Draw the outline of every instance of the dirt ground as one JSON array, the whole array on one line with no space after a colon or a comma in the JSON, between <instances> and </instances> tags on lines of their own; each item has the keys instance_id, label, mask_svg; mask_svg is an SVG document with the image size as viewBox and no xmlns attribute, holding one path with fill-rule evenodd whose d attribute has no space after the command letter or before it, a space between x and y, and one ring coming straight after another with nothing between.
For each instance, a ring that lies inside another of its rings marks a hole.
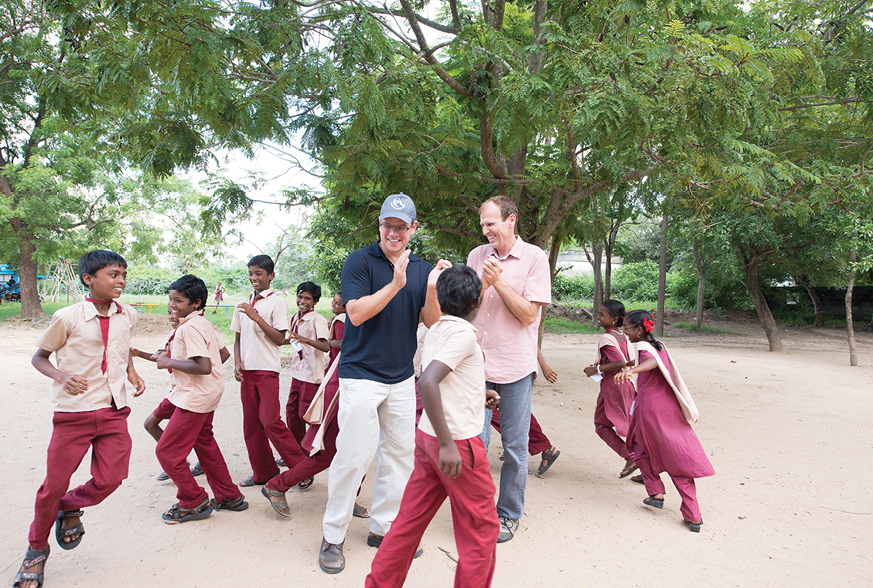
<instances>
[{"instance_id":1,"label":"dirt ground","mask_svg":"<svg viewBox=\"0 0 873 588\"><path fill-rule=\"evenodd\" d=\"M785 352L771 354L759 326L736 316L734 321L713 324L736 334L697 334L669 328L666 339L700 408L701 418L695 429L718 474L697 482L704 524L701 534L689 533L682 524L676 492L669 483L665 509L643 507L644 487L616 477L623 463L595 434L592 422L597 388L581 371L589 364L598 337L591 335L545 335L544 354L560 379L552 385L539 378L535 387L534 412L561 455L543 479L534 476L538 460L531 457L525 514L515 540L498 546L495 587L700 586L869 586L873 540L873 471L867 456L873 447L873 404L870 399L873 376L873 336L857 334L861 367L849 367L845 332L832 329L785 329ZM280 519L256 489L246 491L251 507L243 513L220 511L206 521L174 526L162 524L159 514L175 501L174 485L154 480L160 469L154 456L154 442L140 425L168 389L168 375L137 359L149 390L133 402L129 427L134 441L129 480L103 504L87 510L83 520L88 533L76 551L62 551L53 540L46 587L92 586L218 587L248 585L361 586L375 551L365 545L369 522L353 518L346 541L347 570L334 577L320 572L317 562L327 485L327 474L319 475L311 491L288 493L294 518ZM23 557L34 496L44 476L45 452L51 432L50 382L29 365L38 329L0 322L6 384L1 389L0 431L7 512L0 534L0 575L9 585ZM456 556L448 504L438 514L423 539L424 555L414 563L406 586L423 588L451 586ZM243 442L238 385L226 369L227 390L215 417L215 430L233 477L240 481L250 474ZM166 333L165 318L143 316L134 345L148 350L158 347ZM499 473L499 443L493 442L489 455L495 480ZM373 475L366 480L360 502L370 505ZM88 478L88 458L72 480L79 484ZM291 380L283 374L283 391Z\"/></svg>"}]
</instances>

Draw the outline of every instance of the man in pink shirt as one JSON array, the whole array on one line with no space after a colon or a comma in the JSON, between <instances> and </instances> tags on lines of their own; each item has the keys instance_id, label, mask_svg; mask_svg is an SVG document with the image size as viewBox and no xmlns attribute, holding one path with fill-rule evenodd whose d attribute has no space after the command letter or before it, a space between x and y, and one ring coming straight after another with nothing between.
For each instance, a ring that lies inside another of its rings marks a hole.
<instances>
[{"instance_id":1,"label":"man in pink shirt","mask_svg":"<svg viewBox=\"0 0 873 588\"><path fill-rule=\"evenodd\" d=\"M531 416L531 394L537 367L537 341L541 307L551 302L551 281L548 260L544 250L525 242L514 233L519 214L516 203L501 194L488 200L480 207L480 225L489 243L476 248L468 256L467 264L480 275L482 286L480 310L474 322L479 343L485 355L485 376L488 389L495 389L500 397L501 435L505 458L501 469L500 490L497 506L500 528L498 543L512 540L523 511L527 474L527 454ZM481 437L487 447L490 440L491 411L487 410Z\"/></svg>"}]
</instances>

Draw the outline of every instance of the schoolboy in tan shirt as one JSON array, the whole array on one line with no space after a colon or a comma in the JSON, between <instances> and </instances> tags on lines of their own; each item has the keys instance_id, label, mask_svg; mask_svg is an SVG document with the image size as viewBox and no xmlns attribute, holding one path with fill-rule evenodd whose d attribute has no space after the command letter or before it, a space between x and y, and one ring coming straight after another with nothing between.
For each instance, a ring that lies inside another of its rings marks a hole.
<instances>
[{"instance_id":1,"label":"schoolboy in tan shirt","mask_svg":"<svg viewBox=\"0 0 873 588\"><path fill-rule=\"evenodd\" d=\"M130 412L127 402L125 378L136 387L133 396L140 396L146 386L134 369L130 354L130 338L136 323L136 311L130 306L115 302L126 286L126 260L116 253L105 249L87 252L78 262L79 279L91 293L85 300L55 312L48 328L37 340L38 349L32 360L33 366L41 373L53 379L54 428L47 452L46 477L36 496L35 513L28 538L29 546L23 563L15 579L15 586L43 585L44 567L49 554L48 537L54 524L58 546L68 550L79 546L85 531L81 522L82 508L99 504L119 487L128 474L131 442L126 419ZM90 447L92 451L91 480L67 492L71 479ZM57 368L48 360L53 352L56 356Z\"/></svg>"},{"instance_id":2,"label":"schoolboy in tan shirt","mask_svg":"<svg viewBox=\"0 0 873 588\"><path fill-rule=\"evenodd\" d=\"M436 284L438 298L443 315L427 334L422 355L424 369L418 382L425 411L416 434L415 467L406 486L398 514L381 544L365 582L367 588L402 586L424 531L447 497L451 500L453 525L459 557L454 586L487 588L493 579L499 523L493 498L496 489L490 473L485 446L479 435L486 406L492 408L500 398L486 388L483 353L476 340L476 330L472 324L478 310L481 283L475 271L468 266L454 266L443 271Z\"/></svg>"},{"instance_id":3,"label":"schoolboy in tan shirt","mask_svg":"<svg viewBox=\"0 0 873 588\"><path fill-rule=\"evenodd\" d=\"M239 485L245 487L264 484L279 473L279 468L274 459L270 446L272 442L286 466L291 467L304 458L301 448L281 418L279 399L280 346L285 343L285 332L288 328L288 309L285 300L270 289L271 282L275 277L273 260L268 255L257 255L250 260L248 266L249 279L255 291L244 301L237 305L231 321L231 330L236 332L234 347L235 377L241 384L244 436L253 474Z\"/></svg>"},{"instance_id":4,"label":"schoolboy in tan shirt","mask_svg":"<svg viewBox=\"0 0 873 588\"><path fill-rule=\"evenodd\" d=\"M162 514L162 519L169 524L203 519L209 516L214 507L238 511L245 510L248 506L238 488L233 482L212 430L213 417L224 391L221 351L224 345L216 329L203 315L208 295L206 285L201 279L189 274L170 284L168 308L179 321L168 352L158 352L156 360L158 369L170 369L172 385L170 393L162 402L157 411L171 415L156 447L156 455L162 467L176 485L179 502ZM197 484L185 460L192 449L196 451L200 464L215 495L214 501L210 501L208 494Z\"/></svg>"},{"instance_id":5,"label":"schoolboy in tan shirt","mask_svg":"<svg viewBox=\"0 0 873 588\"><path fill-rule=\"evenodd\" d=\"M329 327L326 319L314 309L321 296L321 287L309 281L297 285L297 302L298 312L293 315L287 336L294 351L291 370L292 382L288 400L286 404L286 418L288 426L298 443L302 443L306 430L306 423L304 416L314 397L324 376L324 354L330 351L329 336Z\"/></svg>"}]
</instances>

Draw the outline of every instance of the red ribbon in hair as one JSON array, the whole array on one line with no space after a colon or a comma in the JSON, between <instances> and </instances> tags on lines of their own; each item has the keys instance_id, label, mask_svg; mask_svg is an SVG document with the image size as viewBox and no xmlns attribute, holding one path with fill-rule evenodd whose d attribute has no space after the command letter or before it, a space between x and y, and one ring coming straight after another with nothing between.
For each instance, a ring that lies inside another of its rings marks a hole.
<instances>
[{"instance_id":1,"label":"red ribbon in hair","mask_svg":"<svg viewBox=\"0 0 873 588\"><path fill-rule=\"evenodd\" d=\"M643 321L643 325L645 330L647 333L651 333L653 329L655 324L653 320L647 317L644 317Z\"/></svg>"}]
</instances>

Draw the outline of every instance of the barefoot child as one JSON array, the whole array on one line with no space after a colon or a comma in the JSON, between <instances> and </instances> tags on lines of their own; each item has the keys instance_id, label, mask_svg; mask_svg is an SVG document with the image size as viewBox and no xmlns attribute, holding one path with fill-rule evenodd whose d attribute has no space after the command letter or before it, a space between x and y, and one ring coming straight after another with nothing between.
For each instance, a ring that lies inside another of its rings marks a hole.
<instances>
[{"instance_id":1,"label":"barefoot child","mask_svg":"<svg viewBox=\"0 0 873 588\"><path fill-rule=\"evenodd\" d=\"M232 481L219 447L213 436L212 421L224 390L224 382L220 350L224 347L216 328L201 314L206 305L208 293L205 283L195 276L188 274L170 284L168 309L180 322L172 337L172 343L167 352L159 352L156 361L158 369L168 369L171 373L171 391L154 413L158 415L169 415L167 426L160 436L156 449L158 461L176 485L178 502L162 515L164 522L171 524L203 519L210 515L214 507L242 511L248 506L238 488ZM197 484L185 460L192 449L196 452L208 482L215 495L215 500L211 502L205 490Z\"/></svg>"},{"instance_id":2,"label":"barefoot child","mask_svg":"<svg viewBox=\"0 0 873 588\"><path fill-rule=\"evenodd\" d=\"M135 371L130 354L130 338L136 323L136 312L130 305L122 305L115 301L125 289L127 263L119 254L106 250L97 250L86 253L78 262L79 278L90 294L85 300L55 312L49 326L36 341L38 348L32 359L33 367L53 380L53 433L47 450L46 477L36 496L34 517L28 537L29 544L24 561L14 581L14 586L32 588L43 586L45 563L49 554L48 538L53 524L58 545L67 550L77 547L85 532L81 522L82 508L99 504L119 487L128 474L131 443L126 420L130 412L127 402L125 378L135 386L135 398L145 390L145 384ZM92 451L90 480L68 492L70 481L90 447ZM48 360L53 352L56 357L57 368Z\"/></svg>"},{"instance_id":3,"label":"barefoot child","mask_svg":"<svg viewBox=\"0 0 873 588\"><path fill-rule=\"evenodd\" d=\"M584 370L588 377L600 375L600 390L597 400L594 416L595 430L604 442L624 460L625 464L618 476L624 479L638 468L632 457L622 437L627 436L630 417L629 413L636 394L633 381L618 382L614 377L629 361L628 341L620 330L625 314L625 307L621 302L614 300L604 300L598 312L598 325L606 331L600 338L594 363Z\"/></svg>"},{"instance_id":4,"label":"barefoot child","mask_svg":"<svg viewBox=\"0 0 873 588\"><path fill-rule=\"evenodd\" d=\"M308 281L298 285L296 302L298 310L291 319L290 328L285 335L293 349L291 373L292 377L291 387L286 407L286 419L288 427L299 444L302 441L307 429L304 415L311 403L324 375L324 354L330 351L328 321L314 309L321 296L321 287Z\"/></svg>"},{"instance_id":5,"label":"barefoot child","mask_svg":"<svg viewBox=\"0 0 873 588\"><path fill-rule=\"evenodd\" d=\"M478 309L481 284L476 272L467 266L455 266L443 271L437 280L437 294L443 317L429 329L423 352L424 370L418 382L425 413L416 432L415 466L404 492L399 512L381 544L365 582L367 588L399 586L403 584L425 529L447 497L451 500L453 527L459 556L454 585L481 588L490 586L494 572L499 524L494 500L495 488L490 472L484 443L478 436L484 423L486 398L484 360L472 323Z\"/></svg>"},{"instance_id":6,"label":"barefoot child","mask_svg":"<svg viewBox=\"0 0 873 588\"><path fill-rule=\"evenodd\" d=\"M692 532L699 532L703 523L696 495L695 478L714 475L714 470L689 422L696 422L700 416L668 349L652 336L654 322L648 312L639 310L628 313L624 319L624 332L629 340L636 344L637 358L635 367L627 367L614 376L617 382L627 382L634 374L638 374L637 395L632 412L627 441L627 445L642 474L648 496L643 503L658 509L663 508L665 488L659 474L666 471L672 480L681 498L680 510L685 524Z\"/></svg>"},{"instance_id":7,"label":"barefoot child","mask_svg":"<svg viewBox=\"0 0 873 588\"><path fill-rule=\"evenodd\" d=\"M275 277L273 260L267 255L257 255L250 260L248 266L249 280L255 291L244 301L236 306L231 322L231 330L236 332L234 347L235 379L241 383L240 389L243 411L243 432L253 474L241 483L242 487L262 485L280 472L270 448L271 442L287 466L292 467L305 456L281 417L279 399L280 346L285 343L285 333L288 327L288 309L285 300L270 289L271 282Z\"/></svg>"}]
</instances>

